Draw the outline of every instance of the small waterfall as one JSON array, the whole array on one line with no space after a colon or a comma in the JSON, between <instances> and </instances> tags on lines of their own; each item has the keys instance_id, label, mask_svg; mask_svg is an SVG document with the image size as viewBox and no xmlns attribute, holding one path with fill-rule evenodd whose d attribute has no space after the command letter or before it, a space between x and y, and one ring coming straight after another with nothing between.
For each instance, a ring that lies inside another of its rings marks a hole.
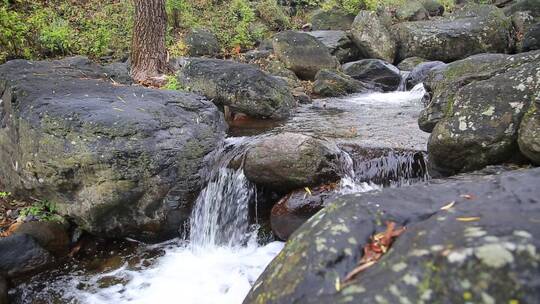
<instances>
[{"instance_id":1,"label":"small waterfall","mask_svg":"<svg viewBox=\"0 0 540 304\"><path fill-rule=\"evenodd\" d=\"M409 71L400 71L400 74L401 78L400 83L397 90L395 91L407 91L406 80L410 73Z\"/></svg>"},{"instance_id":2,"label":"small waterfall","mask_svg":"<svg viewBox=\"0 0 540 304\"><path fill-rule=\"evenodd\" d=\"M200 193L196 201L190 220L190 242L193 249L198 249L223 245L231 247L244 245L251 235L248 219L249 215L249 203L256 198L256 187L245 178L241 163L238 169L228 167L231 161L241 159L248 141L244 136L239 138L228 138L220 149L215 150L210 156L210 169L204 174L208 184Z\"/></svg>"}]
</instances>

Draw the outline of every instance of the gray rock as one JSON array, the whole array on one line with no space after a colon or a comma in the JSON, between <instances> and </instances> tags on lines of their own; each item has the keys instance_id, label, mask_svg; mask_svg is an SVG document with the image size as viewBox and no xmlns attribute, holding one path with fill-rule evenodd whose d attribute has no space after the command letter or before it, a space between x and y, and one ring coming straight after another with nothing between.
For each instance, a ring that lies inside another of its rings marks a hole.
<instances>
[{"instance_id":1,"label":"gray rock","mask_svg":"<svg viewBox=\"0 0 540 304\"><path fill-rule=\"evenodd\" d=\"M535 17L540 17L540 2L537 0L518 0L516 1L510 5L504 8L504 11L507 16L509 16L517 12L529 12Z\"/></svg>"},{"instance_id":2,"label":"gray rock","mask_svg":"<svg viewBox=\"0 0 540 304\"><path fill-rule=\"evenodd\" d=\"M184 41L187 47L187 52L188 56L194 57L207 56L214 57L220 53L220 46L218 41L216 37L210 30L204 29L190 29L185 38Z\"/></svg>"},{"instance_id":3,"label":"gray rock","mask_svg":"<svg viewBox=\"0 0 540 304\"><path fill-rule=\"evenodd\" d=\"M317 31L318 30L350 30L355 16L348 13L342 10L338 9L333 9L328 11L323 10L319 10L314 13L311 18L312 29Z\"/></svg>"},{"instance_id":4,"label":"gray rock","mask_svg":"<svg viewBox=\"0 0 540 304\"><path fill-rule=\"evenodd\" d=\"M151 89L137 86L120 86L109 82L102 69L85 58L76 57L55 61L36 61L14 60L0 66L0 94L3 101L0 108L0 178L6 190L26 196L32 196L56 203L59 214L69 217L83 229L98 235L116 237L124 236L157 238L176 235L178 228L189 216L191 203L199 185L198 173L204 156L223 138L226 127L223 116L213 104L199 96L175 91Z\"/></svg>"},{"instance_id":5,"label":"gray rock","mask_svg":"<svg viewBox=\"0 0 540 304\"><path fill-rule=\"evenodd\" d=\"M315 77L315 81L313 84L313 92L319 96L328 97L334 97L341 96L353 93L357 93L373 91L379 91L378 87L355 79L341 72L329 70L320 70Z\"/></svg>"},{"instance_id":6,"label":"gray rock","mask_svg":"<svg viewBox=\"0 0 540 304\"><path fill-rule=\"evenodd\" d=\"M118 83L125 84L127 85L132 84L133 81L130 75L130 68L127 62L116 62L103 66L104 71L109 78Z\"/></svg>"},{"instance_id":7,"label":"gray rock","mask_svg":"<svg viewBox=\"0 0 540 304\"><path fill-rule=\"evenodd\" d=\"M420 1L412 0L404 2L397 8L395 15L396 18L401 21L416 21L425 20L429 18L429 13L424 6Z\"/></svg>"},{"instance_id":8,"label":"gray rock","mask_svg":"<svg viewBox=\"0 0 540 304\"><path fill-rule=\"evenodd\" d=\"M305 32L308 34L316 38L324 44L329 49L331 54L337 58L340 63L344 63L359 59L360 57L360 53L358 49L349 37L349 35L345 31L331 30L326 31L319 31Z\"/></svg>"},{"instance_id":9,"label":"gray rock","mask_svg":"<svg viewBox=\"0 0 540 304\"><path fill-rule=\"evenodd\" d=\"M446 65L444 62L438 61L431 61L429 62L424 62L417 65L407 76L405 80L407 89L410 90L416 85L423 82L426 78L428 74L432 69Z\"/></svg>"},{"instance_id":10,"label":"gray rock","mask_svg":"<svg viewBox=\"0 0 540 304\"><path fill-rule=\"evenodd\" d=\"M336 165L339 154L339 149L329 142L300 134L290 133L282 133L259 139L251 145L245 156L244 165L245 174L248 179L258 185L283 192L307 186L314 186L328 182L334 181L338 178Z\"/></svg>"},{"instance_id":11,"label":"gray rock","mask_svg":"<svg viewBox=\"0 0 540 304\"><path fill-rule=\"evenodd\" d=\"M365 11L361 11L356 17L352 26L351 33L353 41L357 46L364 58L375 58L384 60L390 62L394 62L396 54L396 43L391 34L386 24L375 12Z\"/></svg>"},{"instance_id":12,"label":"gray rock","mask_svg":"<svg viewBox=\"0 0 540 304\"><path fill-rule=\"evenodd\" d=\"M536 50L540 49L540 23L536 23L534 26L530 27L526 33L525 33L522 44L522 50L525 51L529 51Z\"/></svg>"},{"instance_id":13,"label":"gray rock","mask_svg":"<svg viewBox=\"0 0 540 304\"><path fill-rule=\"evenodd\" d=\"M446 18L442 18L426 21L400 23L394 26L392 31L396 33L398 44L397 61L409 57L416 56L431 60L437 60L447 62L458 60L475 54L488 52L499 53L509 52L514 47L511 38L512 25L509 18L504 16L503 12L496 8L487 6L485 11L473 11L467 10Z\"/></svg>"},{"instance_id":14,"label":"gray rock","mask_svg":"<svg viewBox=\"0 0 540 304\"><path fill-rule=\"evenodd\" d=\"M5 273L8 278L15 278L20 276L34 273L52 265L54 259L49 252L44 249L37 243L35 239L28 235L24 234L18 234L0 238L0 272Z\"/></svg>"},{"instance_id":15,"label":"gray rock","mask_svg":"<svg viewBox=\"0 0 540 304\"><path fill-rule=\"evenodd\" d=\"M391 64L378 59L364 59L358 61L347 63L342 66L344 73L355 79L374 86L379 87L384 91L393 91L397 89L401 82L401 77L399 69Z\"/></svg>"},{"instance_id":16,"label":"gray rock","mask_svg":"<svg viewBox=\"0 0 540 304\"><path fill-rule=\"evenodd\" d=\"M435 0L422 0L421 2L424 7L427 11L429 15L430 16L434 17L435 16L442 16L445 10L444 7L439 1Z\"/></svg>"},{"instance_id":17,"label":"gray rock","mask_svg":"<svg viewBox=\"0 0 540 304\"><path fill-rule=\"evenodd\" d=\"M285 31L275 35L273 41L274 53L279 60L284 63L287 68L293 71L296 75L302 79L312 80L320 69L336 69L340 63L331 55L327 47L317 39L312 36L305 33L290 31Z\"/></svg>"},{"instance_id":18,"label":"gray rock","mask_svg":"<svg viewBox=\"0 0 540 304\"><path fill-rule=\"evenodd\" d=\"M407 71L412 71L415 67L421 63L425 62L428 60L418 57L410 57L401 61L397 66L400 70Z\"/></svg>"},{"instance_id":19,"label":"gray rock","mask_svg":"<svg viewBox=\"0 0 540 304\"><path fill-rule=\"evenodd\" d=\"M282 119L289 115L294 104L293 98L286 85L255 67L251 65L225 60L213 59L190 58L178 73L179 84L192 91L203 95L212 100L217 104L229 106L233 110L255 117L264 118Z\"/></svg>"},{"instance_id":20,"label":"gray rock","mask_svg":"<svg viewBox=\"0 0 540 304\"><path fill-rule=\"evenodd\" d=\"M532 279L540 275L537 264L540 257L537 249L540 245L540 225L536 219L540 214L540 192L537 186L540 182L540 168L493 175L461 177L453 181L440 181L430 185L421 185L344 196L329 205L303 225L293 234L282 251L269 265L255 283L243 303L421 303L425 301L436 303L462 303L464 297L475 302L507 303L511 298L526 303L536 301L540 296L540 281ZM355 268L370 237L385 230L387 220L407 228L396 240L389 251L375 264L362 272L345 285L343 281L346 275ZM449 211L440 209L450 202L455 202Z\"/></svg>"},{"instance_id":21,"label":"gray rock","mask_svg":"<svg viewBox=\"0 0 540 304\"><path fill-rule=\"evenodd\" d=\"M539 110L540 106L538 98L536 102L532 102L529 109L525 115L522 121L519 129L519 133L518 142L520 151L528 158L532 161L538 165L540 165L540 112Z\"/></svg>"},{"instance_id":22,"label":"gray rock","mask_svg":"<svg viewBox=\"0 0 540 304\"><path fill-rule=\"evenodd\" d=\"M453 92L442 94L433 93L428 112L434 113L433 108L445 109L435 115L442 117L436 124L429 139L428 148L430 165L439 172L446 174L475 170L491 164L499 164L517 156L519 152L517 143L518 131L522 118L540 88L540 81L537 70L540 60L540 50L511 56L493 56L491 62L482 56L454 64L450 64L447 68L440 71L444 75L450 75L450 86L445 87ZM447 80L439 81L437 90L441 90ZM474 70L471 74L465 73L466 69ZM428 91L433 91L430 84ZM466 65L474 62L473 66ZM423 112L421 119L426 116ZM440 100L434 98L444 98Z\"/></svg>"}]
</instances>

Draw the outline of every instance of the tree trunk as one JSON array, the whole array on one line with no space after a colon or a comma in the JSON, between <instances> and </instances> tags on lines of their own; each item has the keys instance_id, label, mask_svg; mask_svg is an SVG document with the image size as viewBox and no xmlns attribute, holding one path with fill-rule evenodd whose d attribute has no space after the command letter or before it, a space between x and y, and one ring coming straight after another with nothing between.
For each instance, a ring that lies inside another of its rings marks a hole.
<instances>
[{"instance_id":1,"label":"tree trunk","mask_svg":"<svg viewBox=\"0 0 540 304\"><path fill-rule=\"evenodd\" d=\"M168 72L167 57L165 42L165 38L167 22L167 17L165 7L165 0L134 0L135 8L135 19L133 31L131 63L131 76L137 82L145 82L152 78L164 73Z\"/></svg>"}]
</instances>

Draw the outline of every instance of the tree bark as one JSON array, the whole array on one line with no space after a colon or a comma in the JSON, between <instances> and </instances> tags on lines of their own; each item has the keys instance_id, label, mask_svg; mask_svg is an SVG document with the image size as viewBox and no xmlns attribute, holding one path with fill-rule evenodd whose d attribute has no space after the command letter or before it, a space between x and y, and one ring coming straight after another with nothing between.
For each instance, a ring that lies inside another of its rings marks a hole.
<instances>
[{"instance_id":1,"label":"tree bark","mask_svg":"<svg viewBox=\"0 0 540 304\"><path fill-rule=\"evenodd\" d=\"M167 22L167 18L165 6L165 0L134 0L135 8L135 20L133 29L131 63L131 76L137 82L146 82L150 79L158 76L161 74L168 72L167 56L165 42L165 38Z\"/></svg>"}]
</instances>

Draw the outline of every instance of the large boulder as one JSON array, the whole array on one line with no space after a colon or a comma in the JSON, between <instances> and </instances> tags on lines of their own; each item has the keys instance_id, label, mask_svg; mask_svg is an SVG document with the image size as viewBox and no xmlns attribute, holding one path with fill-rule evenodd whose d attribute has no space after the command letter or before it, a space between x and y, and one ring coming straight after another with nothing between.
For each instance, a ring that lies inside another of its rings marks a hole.
<instances>
[{"instance_id":1,"label":"large boulder","mask_svg":"<svg viewBox=\"0 0 540 304\"><path fill-rule=\"evenodd\" d=\"M376 59L364 59L358 61L346 63L342 66L344 73L355 79L372 85L380 88L385 91L394 91L401 85L401 75L398 68L382 60Z\"/></svg>"},{"instance_id":2,"label":"large boulder","mask_svg":"<svg viewBox=\"0 0 540 304\"><path fill-rule=\"evenodd\" d=\"M261 138L251 144L245 155L244 164L244 171L247 179L258 185L264 186L282 192L286 192L293 189L309 186L313 186L338 179L337 166L340 150L333 144L327 141L296 133L283 133Z\"/></svg>"},{"instance_id":3,"label":"large boulder","mask_svg":"<svg viewBox=\"0 0 540 304\"><path fill-rule=\"evenodd\" d=\"M354 20L355 16L348 13L340 9L335 8L330 10L319 10L314 13L311 18L312 29L316 31L321 30L349 30Z\"/></svg>"},{"instance_id":4,"label":"large boulder","mask_svg":"<svg viewBox=\"0 0 540 304\"><path fill-rule=\"evenodd\" d=\"M187 55L193 57L208 56L213 57L219 54L221 49L218 41L216 36L210 31L206 29L190 29L185 38L184 42L187 48Z\"/></svg>"},{"instance_id":5,"label":"large boulder","mask_svg":"<svg viewBox=\"0 0 540 304\"><path fill-rule=\"evenodd\" d=\"M339 64L337 60L330 53L327 47L316 38L305 33L290 31L285 31L275 35L273 39L273 46L274 52L278 59L284 63L286 67L296 73L297 76L303 79L313 80L317 72L322 69L336 69Z\"/></svg>"},{"instance_id":6,"label":"large boulder","mask_svg":"<svg viewBox=\"0 0 540 304\"><path fill-rule=\"evenodd\" d=\"M0 174L5 190L54 202L60 214L69 217L83 229L95 234L107 236L161 237L176 235L178 228L189 216L191 203L199 187L198 173L204 157L222 139L226 127L223 116L213 104L199 96L175 91L151 89L137 86L122 86L109 82L100 67L82 56L55 61L37 61L14 60L0 66Z\"/></svg>"},{"instance_id":7,"label":"large boulder","mask_svg":"<svg viewBox=\"0 0 540 304\"><path fill-rule=\"evenodd\" d=\"M316 38L320 41L329 49L331 54L337 58L340 63L345 63L351 61L356 60L360 58L360 53L357 47L352 41L349 36L345 31L331 30L326 31L319 31L305 32L308 34Z\"/></svg>"},{"instance_id":8,"label":"large boulder","mask_svg":"<svg viewBox=\"0 0 540 304\"><path fill-rule=\"evenodd\" d=\"M445 10L444 6L440 1L436 0L421 0L421 2L424 7L427 11L429 15L430 16L434 17L435 16L442 16Z\"/></svg>"},{"instance_id":9,"label":"large boulder","mask_svg":"<svg viewBox=\"0 0 540 304\"><path fill-rule=\"evenodd\" d=\"M517 141L519 127L523 116L540 90L540 78L538 72L538 67L540 63L540 51L535 52L524 53L493 61L484 69L478 64L469 68L477 70L471 75L457 78L451 87L454 91L446 96L443 114L437 115L442 117L436 124L429 139L428 148L430 165L437 171L444 174L450 174L478 169L490 164L497 164L519 156L519 151ZM436 107L437 100L432 99L430 107ZM476 60L468 60L469 64ZM452 65L449 69L456 69Z\"/></svg>"},{"instance_id":10,"label":"large boulder","mask_svg":"<svg viewBox=\"0 0 540 304\"><path fill-rule=\"evenodd\" d=\"M540 165L540 101L537 97L536 101L531 103L531 105L529 109L525 115L521 123L519 130L518 144L521 152L528 158L538 165Z\"/></svg>"},{"instance_id":11,"label":"large boulder","mask_svg":"<svg viewBox=\"0 0 540 304\"><path fill-rule=\"evenodd\" d=\"M513 42L511 38L512 24L509 18L505 16L503 12L495 7L484 10L479 10L477 14L472 12L457 14L447 18L441 18L427 21L409 22L400 23L394 26L392 30L396 35L398 43L397 61L403 60L408 57L416 56L428 59L449 62L465 58L474 54L487 52L502 53L511 51L513 47Z\"/></svg>"},{"instance_id":12,"label":"large boulder","mask_svg":"<svg viewBox=\"0 0 540 304\"><path fill-rule=\"evenodd\" d=\"M225 60L196 58L190 58L178 72L178 80L183 87L212 99L216 104L229 106L234 111L241 112L250 116L261 118L283 119L289 116L294 104L294 100L286 85L255 67L251 65Z\"/></svg>"},{"instance_id":13,"label":"large boulder","mask_svg":"<svg viewBox=\"0 0 540 304\"><path fill-rule=\"evenodd\" d=\"M315 77L315 81L313 84L313 93L323 97L334 97L341 96L353 93L357 93L373 91L377 91L378 87L355 79L350 76L338 71L328 70L320 70Z\"/></svg>"},{"instance_id":14,"label":"large boulder","mask_svg":"<svg viewBox=\"0 0 540 304\"><path fill-rule=\"evenodd\" d=\"M391 34L385 21L374 12L366 11L361 11L356 17L352 26L351 33L353 42L356 44L364 58L375 58L384 60L390 62L394 62L396 54L396 43Z\"/></svg>"},{"instance_id":15,"label":"large boulder","mask_svg":"<svg viewBox=\"0 0 540 304\"><path fill-rule=\"evenodd\" d=\"M407 76L405 80L406 84L406 88L410 90L416 85L423 82L427 77L430 71L438 67L444 66L445 63L438 61L430 61L428 62L424 62L417 65Z\"/></svg>"},{"instance_id":16,"label":"large boulder","mask_svg":"<svg viewBox=\"0 0 540 304\"><path fill-rule=\"evenodd\" d=\"M517 12L529 12L535 17L540 17L540 2L537 0L518 0L513 2L511 5L505 6L504 11L506 15L511 15Z\"/></svg>"},{"instance_id":17,"label":"large boulder","mask_svg":"<svg viewBox=\"0 0 540 304\"><path fill-rule=\"evenodd\" d=\"M69 236L64 225L53 221L33 221L29 222L24 222L16 227L13 233L16 234L26 234L34 238L39 244L43 248L57 257L61 257L67 255L70 243Z\"/></svg>"},{"instance_id":18,"label":"large boulder","mask_svg":"<svg viewBox=\"0 0 540 304\"><path fill-rule=\"evenodd\" d=\"M540 191L537 186L540 182L540 169L531 169L497 175L462 177L455 180L426 185L422 184L408 187L344 196L329 205L313 217L291 236L285 247L260 276L245 299L244 304L259 303L460 303L467 301L477 303L534 303L540 296L540 281L533 279L540 275L538 266L540 239ZM370 238L376 234L385 230L387 221L392 221L399 227L407 227L381 259L348 282L343 279L356 267Z\"/></svg>"},{"instance_id":19,"label":"large boulder","mask_svg":"<svg viewBox=\"0 0 540 304\"><path fill-rule=\"evenodd\" d=\"M419 57L410 57L401 61L397 66L400 70L407 71L412 71L415 67L421 63L426 62L427 62L427 60Z\"/></svg>"},{"instance_id":20,"label":"large boulder","mask_svg":"<svg viewBox=\"0 0 540 304\"><path fill-rule=\"evenodd\" d=\"M54 258L49 252L42 248L36 240L27 234L16 234L4 238L0 237L0 273L5 273L8 278L13 278L34 273L48 267L54 263Z\"/></svg>"}]
</instances>

